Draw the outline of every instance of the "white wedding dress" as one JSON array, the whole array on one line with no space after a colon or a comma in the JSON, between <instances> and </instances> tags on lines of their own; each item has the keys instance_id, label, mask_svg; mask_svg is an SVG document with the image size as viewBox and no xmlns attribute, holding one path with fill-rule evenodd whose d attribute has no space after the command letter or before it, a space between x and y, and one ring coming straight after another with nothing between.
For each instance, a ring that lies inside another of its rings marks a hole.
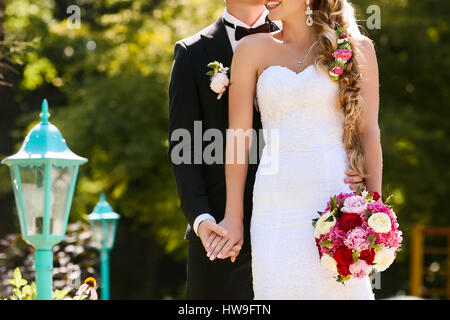
<instances>
[{"instance_id":1,"label":"white wedding dress","mask_svg":"<svg viewBox=\"0 0 450 320\"><path fill-rule=\"evenodd\" d=\"M330 196L342 192L350 192L349 186L343 182L348 162L342 140L344 112L336 108L339 85L312 65L298 74L288 68L280 66L272 66L264 70L258 79L257 88L257 98L261 116L266 144L264 148L254 187L251 233L253 284L255 299L374 299L369 278L348 280L344 285L338 282L321 266L313 232L312 219L318 217L317 210L323 211ZM278 132L278 138L270 132L271 128Z\"/></svg>"}]
</instances>

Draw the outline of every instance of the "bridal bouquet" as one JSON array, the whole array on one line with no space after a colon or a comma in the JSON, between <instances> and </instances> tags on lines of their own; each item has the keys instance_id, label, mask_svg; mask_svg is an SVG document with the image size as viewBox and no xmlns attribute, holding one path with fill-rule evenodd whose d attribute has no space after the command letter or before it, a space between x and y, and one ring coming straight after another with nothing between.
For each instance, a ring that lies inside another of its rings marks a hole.
<instances>
[{"instance_id":1,"label":"bridal bouquet","mask_svg":"<svg viewBox=\"0 0 450 320\"><path fill-rule=\"evenodd\" d=\"M376 201L380 198L379 193L362 191L358 188L358 192L348 193L341 193L330 199L324 212L318 212L321 218L313 219L314 232L316 243L318 248L322 266L336 277L337 281L343 283L351 278L362 278L375 272L381 272L387 269L393 262L402 242L402 232L398 229L397 216L390 206Z\"/></svg>"}]
</instances>

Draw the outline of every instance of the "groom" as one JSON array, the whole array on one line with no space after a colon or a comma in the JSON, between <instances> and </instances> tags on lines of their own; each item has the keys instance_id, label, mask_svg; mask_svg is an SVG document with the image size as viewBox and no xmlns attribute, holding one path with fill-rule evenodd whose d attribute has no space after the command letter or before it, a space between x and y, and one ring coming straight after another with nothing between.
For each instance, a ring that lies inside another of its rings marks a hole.
<instances>
[{"instance_id":1,"label":"groom","mask_svg":"<svg viewBox=\"0 0 450 320\"><path fill-rule=\"evenodd\" d=\"M239 40L249 34L263 32L270 32L278 30L277 25L267 19L268 13L264 6L265 0L225 0L226 6L223 16L214 23L191 37L178 41L175 46L174 54L175 58L172 70L169 92L169 156L178 143L189 143L191 162L178 164L171 160L173 173L176 181L182 210L188 222L185 239L189 240L187 263L187 278L186 295L187 299L253 299L250 240L250 222L252 210L252 196L257 164L249 164L244 199L244 243L242 247L236 246L222 259L207 256L207 242L211 235L224 235L226 231L218 224L224 216L226 197L225 172L224 162L217 164L196 163L193 158L202 157L203 150L207 143L203 143L200 151L194 148L194 132L200 120L203 132L209 129L218 129L223 135L223 154L225 154L225 133L228 126L228 95L226 90L220 100L210 87L210 77L205 74L210 70L207 66L210 62L217 61L225 67L230 67L234 50ZM178 129L188 130L191 137L189 142L179 141L171 135ZM355 189L358 184L362 184L362 179L349 171L346 183L353 183ZM255 109L252 128L259 131L262 127L259 113ZM252 145L258 146L257 138Z\"/></svg>"}]
</instances>

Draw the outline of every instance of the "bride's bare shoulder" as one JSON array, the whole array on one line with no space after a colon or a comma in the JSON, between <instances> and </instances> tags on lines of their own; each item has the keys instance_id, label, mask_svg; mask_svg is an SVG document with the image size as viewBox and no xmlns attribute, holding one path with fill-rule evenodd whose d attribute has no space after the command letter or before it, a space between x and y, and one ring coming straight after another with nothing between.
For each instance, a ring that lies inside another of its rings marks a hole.
<instances>
[{"instance_id":1,"label":"bride's bare shoulder","mask_svg":"<svg viewBox=\"0 0 450 320\"><path fill-rule=\"evenodd\" d=\"M358 61L359 69L363 79L375 78L376 80L378 77L378 63L374 44L372 40L366 36L360 35L352 40L354 44L358 51L356 57Z\"/></svg>"},{"instance_id":2,"label":"bride's bare shoulder","mask_svg":"<svg viewBox=\"0 0 450 320\"><path fill-rule=\"evenodd\" d=\"M363 61L371 60L376 59L376 55L375 48L373 41L371 39L364 35L359 35L355 37L351 37L354 44L358 50L360 54L360 59Z\"/></svg>"},{"instance_id":3,"label":"bride's bare shoulder","mask_svg":"<svg viewBox=\"0 0 450 320\"><path fill-rule=\"evenodd\" d=\"M252 59L256 59L259 57L264 56L260 53L264 52L268 52L273 46L275 41L271 33L259 33L257 34L249 35L244 38L240 41L236 47L235 51L235 55L245 58Z\"/></svg>"}]
</instances>

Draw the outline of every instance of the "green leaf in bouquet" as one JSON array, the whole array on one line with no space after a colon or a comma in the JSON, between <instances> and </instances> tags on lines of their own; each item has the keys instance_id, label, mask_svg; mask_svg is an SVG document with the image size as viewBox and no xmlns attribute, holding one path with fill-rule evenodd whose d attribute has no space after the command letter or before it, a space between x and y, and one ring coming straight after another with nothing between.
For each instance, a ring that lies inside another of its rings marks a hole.
<instances>
[{"instance_id":1,"label":"green leaf in bouquet","mask_svg":"<svg viewBox=\"0 0 450 320\"><path fill-rule=\"evenodd\" d=\"M330 205L330 212L333 212L336 208L337 210L337 197L335 196L331 198Z\"/></svg>"},{"instance_id":2,"label":"green leaf in bouquet","mask_svg":"<svg viewBox=\"0 0 450 320\"><path fill-rule=\"evenodd\" d=\"M373 247L375 250L376 251L380 250L382 247L382 245L380 244L376 244L374 245L373 246Z\"/></svg>"},{"instance_id":3,"label":"green leaf in bouquet","mask_svg":"<svg viewBox=\"0 0 450 320\"><path fill-rule=\"evenodd\" d=\"M359 256L358 252L354 251L352 251L352 255L354 262L357 262L359 258Z\"/></svg>"},{"instance_id":4,"label":"green leaf in bouquet","mask_svg":"<svg viewBox=\"0 0 450 320\"><path fill-rule=\"evenodd\" d=\"M375 246L376 236L369 236L368 239L370 242L369 250L373 249Z\"/></svg>"},{"instance_id":5,"label":"green leaf in bouquet","mask_svg":"<svg viewBox=\"0 0 450 320\"><path fill-rule=\"evenodd\" d=\"M331 214L326 220L325 218L325 222L333 222L335 219L334 214Z\"/></svg>"},{"instance_id":6,"label":"green leaf in bouquet","mask_svg":"<svg viewBox=\"0 0 450 320\"><path fill-rule=\"evenodd\" d=\"M318 216L322 216L323 212L319 211L316 212L320 215Z\"/></svg>"},{"instance_id":7,"label":"green leaf in bouquet","mask_svg":"<svg viewBox=\"0 0 450 320\"><path fill-rule=\"evenodd\" d=\"M213 77L216 73L216 71L215 70L211 70L207 72L206 75Z\"/></svg>"},{"instance_id":8,"label":"green leaf in bouquet","mask_svg":"<svg viewBox=\"0 0 450 320\"><path fill-rule=\"evenodd\" d=\"M373 200L373 198L374 194L371 192L369 192L365 197L366 200Z\"/></svg>"},{"instance_id":9,"label":"green leaf in bouquet","mask_svg":"<svg viewBox=\"0 0 450 320\"><path fill-rule=\"evenodd\" d=\"M318 218L314 218L316 219L312 219L312 224L315 229L317 222L319 219L320 218Z\"/></svg>"},{"instance_id":10,"label":"green leaf in bouquet","mask_svg":"<svg viewBox=\"0 0 450 320\"><path fill-rule=\"evenodd\" d=\"M357 195L361 195L362 190L360 185L358 185L357 188L356 193Z\"/></svg>"},{"instance_id":11,"label":"green leaf in bouquet","mask_svg":"<svg viewBox=\"0 0 450 320\"><path fill-rule=\"evenodd\" d=\"M334 215L336 218L337 219L338 219L342 216L343 212L338 208L337 210L336 208Z\"/></svg>"},{"instance_id":12,"label":"green leaf in bouquet","mask_svg":"<svg viewBox=\"0 0 450 320\"><path fill-rule=\"evenodd\" d=\"M345 277L341 276L343 275L338 275L337 280L337 282L342 283L344 285L345 285L345 281L346 281L350 279L350 275L349 275Z\"/></svg>"},{"instance_id":13,"label":"green leaf in bouquet","mask_svg":"<svg viewBox=\"0 0 450 320\"><path fill-rule=\"evenodd\" d=\"M388 196L385 200L386 201L383 201L384 204L390 206L394 196L392 194Z\"/></svg>"},{"instance_id":14,"label":"green leaf in bouquet","mask_svg":"<svg viewBox=\"0 0 450 320\"><path fill-rule=\"evenodd\" d=\"M320 241L319 245L329 248L329 249L332 248L332 241L329 239L326 240L321 242Z\"/></svg>"},{"instance_id":15,"label":"green leaf in bouquet","mask_svg":"<svg viewBox=\"0 0 450 320\"><path fill-rule=\"evenodd\" d=\"M369 218L372 214L369 210L368 210L365 210L365 216L367 222Z\"/></svg>"}]
</instances>

